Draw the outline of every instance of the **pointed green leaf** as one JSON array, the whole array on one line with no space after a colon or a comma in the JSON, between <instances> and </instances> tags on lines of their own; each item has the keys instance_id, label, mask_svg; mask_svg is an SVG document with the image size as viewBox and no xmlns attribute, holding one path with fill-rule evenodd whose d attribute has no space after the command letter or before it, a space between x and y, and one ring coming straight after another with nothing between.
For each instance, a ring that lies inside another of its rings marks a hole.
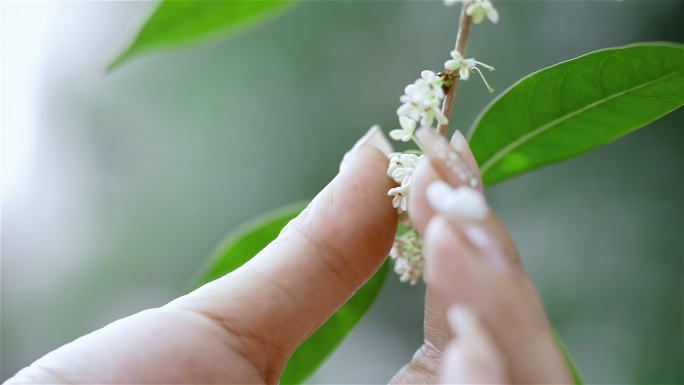
<instances>
[{"instance_id":1,"label":"pointed green leaf","mask_svg":"<svg viewBox=\"0 0 684 385\"><path fill-rule=\"evenodd\" d=\"M388 267L388 260L382 266L344 305L301 345L295 351L285 367L281 377L281 384L295 384L300 383L310 376L314 371L357 323L373 302L383 284ZM275 239L288 222L297 216L307 205L309 201L290 204L254 219L228 235L212 253L193 281L192 287L198 287L222 276L240 267Z\"/></svg>"},{"instance_id":2,"label":"pointed green leaf","mask_svg":"<svg viewBox=\"0 0 684 385\"><path fill-rule=\"evenodd\" d=\"M117 57L108 67L108 72L133 58L145 54L173 49L198 45L222 39L264 22L284 12L296 4L296 0L228 0L224 1L186 0L164 0L141 29L132 44Z\"/></svg>"},{"instance_id":3,"label":"pointed green leaf","mask_svg":"<svg viewBox=\"0 0 684 385\"><path fill-rule=\"evenodd\" d=\"M493 183L549 163L573 157L647 124L682 105L684 101L684 46L678 44L648 43L597 51L553 66L532 74L515 84L491 103L476 120L470 132L470 146L480 167L485 184Z\"/></svg>"},{"instance_id":4,"label":"pointed green leaf","mask_svg":"<svg viewBox=\"0 0 684 385\"><path fill-rule=\"evenodd\" d=\"M575 385L584 385L585 383L579 372L578 368L571 357L567 348L556 331L552 326L551 328L551 332L563 355L566 362L571 373L572 378Z\"/></svg>"}]
</instances>

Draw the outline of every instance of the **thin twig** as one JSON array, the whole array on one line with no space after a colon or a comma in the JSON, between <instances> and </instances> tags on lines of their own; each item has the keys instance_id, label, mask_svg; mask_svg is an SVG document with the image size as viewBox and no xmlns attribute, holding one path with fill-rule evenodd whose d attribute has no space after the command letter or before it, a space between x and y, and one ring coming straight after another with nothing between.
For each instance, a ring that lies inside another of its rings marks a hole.
<instances>
[{"instance_id":1,"label":"thin twig","mask_svg":"<svg viewBox=\"0 0 684 385\"><path fill-rule=\"evenodd\" d=\"M472 18L465 13L468 3L464 3L462 7L460 16L459 27L457 35L455 49L465 58L466 56L466 51L470 30L471 22ZM447 90L442 109L443 115L448 119L450 119L460 77L457 71L452 73L453 81ZM446 135L448 124L438 124L437 131L442 135ZM445 73L450 73L450 70L445 70Z\"/></svg>"}]
</instances>

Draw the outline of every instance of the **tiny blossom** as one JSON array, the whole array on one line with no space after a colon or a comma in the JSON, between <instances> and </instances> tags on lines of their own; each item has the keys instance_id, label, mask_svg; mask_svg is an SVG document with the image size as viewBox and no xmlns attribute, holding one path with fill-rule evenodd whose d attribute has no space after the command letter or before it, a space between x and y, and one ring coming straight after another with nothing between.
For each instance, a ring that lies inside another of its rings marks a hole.
<instances>
[{"instance_id":1,"label":"tiny blossom","mask_svg":"<svg viewBox=\"0 0 684 385\"><path fill-rule=\"evenodd\" d=\"M416 127L416 122L413 120L405 116L400 116L399 119L400 125L403 129L398 129L392 130L389 134L392 139L396 140L400 140L404 142L410 141L412 137Z\"/></svg>"},{"instance_id":2,"label":"tiny blossom","mask_svg":"<svg viewBox=\"0 0 684 385\"><path fill-rule=\"evenodd\" d=\"M396 238L392 249L389 254L395 261L394 271L400 276L400 282L409 282L413 285L415 285L423 272L424 259L422 251L422 244L418 235L415 229L411 229L404 235Z\"/></svg>"},{"instance_id":3,"label":"tiny blossom","mask_svg":"<svg viewBox=\"0 0 684 385\"><path fill-rule=\"evenodd\" d=\"M393 245L390 251L390 255L389 256L393 259L399 258L403 258L404 254L403 249L405 243L402 239L397 237L394 241Z\"/></svg>"},{"instance_id":4,"label":"tiny blossom","mask_svg":"<svg viewBox=\"0 0 684 385\"><path fill-rule=\"evenodd\" d=\"M446 69L453 71L458 70L460 78L464 80L468 79L470 74L473 70L477 71L490 92L494 91L486 80L480 69L475 66L479 65L491 71L495 68L471 58L466 59L456 50L451 51L452 60L449 60L444 63Z\"/></svg>"},{"instance_id":5,"label":"tiny blossom","mask_svg":"<svg viewBox=\"0 0 684 385\"><path fill-rule=\"evenodd\" d=\"M416 80L413 84L408 85L405 89L405 93L410 96L415 97L417 96L417 99L425 99L429 100L435 98L442 100L445 96L442 87L442 78L438 76L433 72L428 70L421 71L421 79Z\"/></svg>"},{"instance_id":6,"label":"tiny blossom","mask_svg":"<svg viewBox=\"0 0 684 385\"><path fill-rule=\"evenodd\" d=\"M408 187L410 183L411 177L416 164L424 155L419 155L411 154L396 153L392 155L387 173L390 176L398 183L399 183L404 187Z\"/></svg>"},{"instance_id":7,"label":"tiny blossom","mask_svg":"<svg viewBox=\"0 0 684 385\"><path fill-rule=\"evenodd\" d=\"M398 116L407 116L415 121L420 121L422 127L429 127L435 119L442 124L448 124L448 119L441 113L441 101L435 98L431 99L419 98L419 95L412 96L406 95L402 95L400 100L403 104L397 111Z\"/></svg>"},{"instance_id":8,"label":"tiny blossom","mask_svg":"<svg viewBox=\"0 0 684 385\"><path fill-rule=\"evenodd\" d=\"M498 22L499 16L497 11L489 0L476 0L471 3L467 5L466 12L467 15L471 16L474 23L478 24L482 22L486 16L491 22L496 23Z\"/></svg>"},{"instance_id":9,"label":"tiny blossom","mask_svg":"<svg viewBox=\"0 0 684 385\"><path fill-rule=\"evenodd\" d=\"M398 186L400 187L393 188L388 191L388 195L394 195L392 202L393 207L397 208L398 214L407 211L408 197L408 186Z\"/></svg>"},{"instance_id":10,"label":"tiny blossom","mask_svg":"<svg viewBox=\"0 0 684 385\"><path fill-rule=\"evenodd\" d=\"M441 104L438 100L434 100L434 102L423 106L422 114L422 118L420 122L422 127L430 127L435 119L439 124L448 124L448 119L441 113Z\"/></svg>"},{"instance_id":11,"label":"tiny blossom","mask_svg":"<svg viewBox=\"0 0 684 385\"><path fill-rule=\"evenodd\" d=\"M446 69L453 71L459 70L459 75L462 80L468 80L470 73L470 68L475 67L477 63L475 59L464 59L462 55L456 50L454 50L450 53L453 59L445 62L444 65Z\"/></svg>"},{"instance_id":12,"label":"tiny blossom","mask_svg":"<svg viewBox=\"0 0 684 385\"><path fill-rule=\"evenodd\" d=\"M397 115L402 116L406 116L417 122L420 121L421 126L428 127L436 120L441 124L448 124L448 119L441 113L441 101L445 96L442 87L443 79L431 71L426 70L421 73L422 78L409 85L405 89L405 95L400 96L401 105L397 110Z\"/></svg>"},{"instance_id":13,"label":"tiny blossom","mask_svg":"<svg viewBox=\"0 0 684 385\"><path fill-rule=\"evenodd\" d=\"M397 115L402 116L407 116L415 121L419 121L421 113L422 107L421 102L408 95L402 95L400 98L400 102L403 103L397 110Z\"/></svg>"},{"instance_id":14,"label":"tiny blossom","mask_svg":"<svg viewBox=\"0 0 684 385\"><path fill-rule=\"evenodd\" d=\"M404 165L401 161L401 156L406 154L404 154L399 152L395 152L390 154L389 157L390 158L389 167L387 172L388 176L391 176L394 171L398 168L400 167L404 167Z\"/></svg>"}]
</instances>

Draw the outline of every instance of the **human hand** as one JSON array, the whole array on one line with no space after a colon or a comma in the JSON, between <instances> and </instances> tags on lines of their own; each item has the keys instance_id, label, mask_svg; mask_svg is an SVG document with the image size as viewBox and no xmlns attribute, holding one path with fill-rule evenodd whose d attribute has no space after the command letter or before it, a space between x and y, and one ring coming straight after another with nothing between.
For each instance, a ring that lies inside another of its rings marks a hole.
<instances>
[{"instance_id":1,"label":"human hand","mask_svg":"<svg viewBox=\"0 0 684 385\"><path fill-rule=\"evenodd\" d=\"M397 218L395 211L387 204L385 192L392 186L386 174L387 159L375 146L387 153L389 145L372 129L346 157L341 173L320 193L306 210L286 227L275 241L240 269L160 308L148 310L115 322L50 353L19 373L6 383L48 383L70 382L93 383L275 383L291 353L361 286L377 269L385 258L394 236ZM442 380L450 383L569 382L567 368L549 332L542 306L534 288L522 270L513 244L504 228L491 212L481 222L467 222L444 215L436 216L424 192L431 182L443 178L454 186L460 185L435 162L421 162L415 175L410 206L414 226L425 236L428 282L426 303L425 342L412 361L392 381L400 383L437 383L444 354L444 371ZM489 235L501 252L507 259L491 268L476 259L484 254L464 237L464 224L475 225ZM445 315L447 306L455 303L467 305L469 310L451 310L459 337L455 343ZM474 160L466 146L462 155L473 170ZM427 144L432 140L422 133L418 136ZM470 311L481 316L481 323Z\"/></svg>"},{"instance_id":2,"label":"human hand","mask_svg":"<svg viewBox=\"0 0 684 385\"><path fill-rule=\"evenodd\" d=\"M409 207L412 224L423 237L427 285L424 328L425 342L410 362L393 378L392 383L547 383L572 383L566 363L551 333L541 300L532 282L523 269L511 237L497 217L487 208L483 193L481 177L474 157L460 131L455 133L450 143L432 130L420 129L416 135L428 157L418 164L413 176ZM476 178L476 189L470 189L454 170L467 170Z\"/></svg>"},{"instance_id":3,"label":"human hand","mask_svg":"<svg viewBox=\"0 0 684 385\"><path fill-rule=\"evenodd\" d=\"M283 368L292 352L342 305L373 275L386 258L396 230L397 216L385 193L393 186L386 174L387 156L392 147L375 128L361 139L345 158L341 172L313 201L302 214L285 227L277 239L241 268L159 308L147 310L120 320L49 353L8 380L6 384L15 383L277 383Z\"/></svg>"}]
</instances>

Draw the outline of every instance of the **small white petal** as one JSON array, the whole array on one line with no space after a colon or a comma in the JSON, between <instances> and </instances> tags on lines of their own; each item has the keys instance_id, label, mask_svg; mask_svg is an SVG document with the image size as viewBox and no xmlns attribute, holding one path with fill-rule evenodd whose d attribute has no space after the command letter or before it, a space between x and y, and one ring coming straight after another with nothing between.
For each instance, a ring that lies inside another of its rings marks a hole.
<instances>
[{"instance_id":1,"label":"small white petal","mask_svg":"<svg viewBox=\"0 0 684 385\"><path fill-rule=\"evenodd\" d=\"M431 112L428 112L424 113L420 123L422 127L431 127L434 119L434 114Z\"/></svg>"},{"instance_id":2,"label":"small white petal","mask_svg":"<svg viewBox=\"0 0 684 385\"><path fill-rule=\"evenodd\" d=\"M425 70L421 72L421 77L428 82L432 83L433 82L436 80L436 75L434 72L427 70Z\"/></svg>"},{"instance_id":3,"label":"small white petal","mask_svg":"<svg viewBox=\"0 0 684 385\"><path fill-rule=\"evenodd\" d=\"M449 70L453 71L459 68L460 67L460 63L458 61L454 60L449 60L444 63L444 67Z\"/></svg>"},{"instance_id":4,"label":"small white petal","mask_svg":"<svg viewBox=\"0 0 684 385\"><path fill-rule=\"evenodd\" d=\"M405 116L400 116L402 117L399 117L400 126L406 131L410 131L411 133L415 130L416 124L416 122L410 119Z\"/></svg>"},{"instance_id":5,"label":"small white petal","mask_svg":"<svg viewBox=\"0 0 684 385\"><path fill-rule=\"evenodd\" d=\"M463 58L461 54L456 50L452 50L450 53L450 54L455 61L459 61L459 62L463 60Z\"/></svg>"},{"instance_id":6,"label":"small white petal","mask_svg":"<svg viewBox=\"0 0 684 385\"><path fill-rule=\"evenodd\" d=\"M486 14L488 19L493 23L498 23L499 17L498 11L492 6L487 10Z\"/></svg>"},{"instance_id":7,"label":"small white petal","mask_svg":"<svg viewBox=\"0 0 684 385\"><path fill-rule=\"evenodd\" d=\"M397 140L402 140L402 139L405 134L404 130L396 129L391 131L390 131L389 135L392 139Z\"/></svg>"},{"instance_id":8,"label":"small white petal","mask_svg":"<svg viewBox=\"0 0 684 385\"><path fill-rule=\"evenodd\" d=\"M462 67L459 71L459 75L462 80L466 80L469 78L470 72L469 68L465 67Z\"/></svg>"}]
</instances>

